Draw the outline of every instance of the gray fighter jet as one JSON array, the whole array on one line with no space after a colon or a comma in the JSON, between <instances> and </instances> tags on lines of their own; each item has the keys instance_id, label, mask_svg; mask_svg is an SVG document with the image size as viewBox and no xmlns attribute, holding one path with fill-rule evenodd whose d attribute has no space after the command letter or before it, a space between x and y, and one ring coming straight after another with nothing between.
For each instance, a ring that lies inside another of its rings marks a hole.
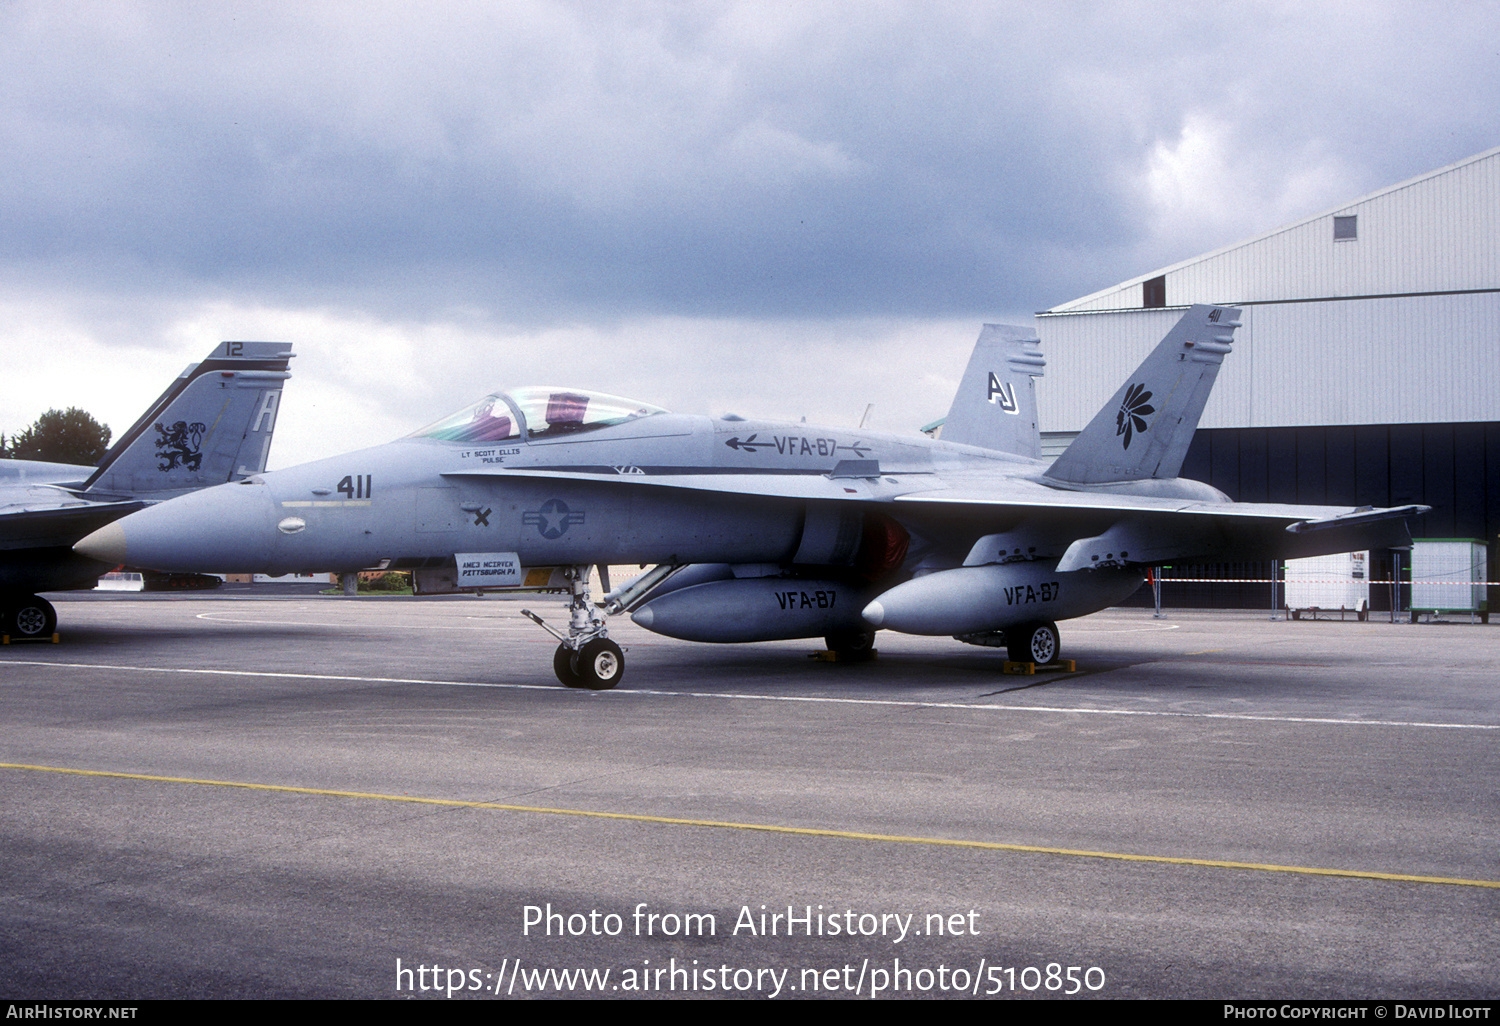
<instances>
[{"instance_id":1,"label":"gray fighter jet","mask_svg":"<svg viewBox=\"0 0 1500 1026\"><path fill-rule=\"evenodd\" d=\"M263 471L292 350L289 344L261 342L222 342L202 363L188 367L121 437L96 467L0 459L0 633L21 639L51 636L57 623L55 608L35 592L89 589L119 561L92 559L72 551L73 543L102 526L152 503Z\"/></svg>"},{"instance_id":2,"label":"gray fighter jet","mask_svg":"<svg viewBox=\"0 0 1500 1026\"><path fill-rule=\"evenodd\" d=\"M419 593L503 588L566 589L570 618L554 660L555 674L569 686L612 688L624 672L622 650L608 637L605 614L628 612L646 629L682 639L725 643L824 636L833 651L867 653L879 628L1007 647L1013 658L1048 663L1059 653L1056 620L1097 612L1136 591L1148 567L1175 560L1290 557L1406 543L1405 517L1426 507L1378 510L1235 503L1216 489L1177 474L1238 320L1234 308L1195 306L1188 312L1065 452L1050 464L1040 460L1033 379L1044 369L1038 344L1027 329L986 326L939 440L785 423L677 415L644 403L576 389L537 387L495 393L398 442L184 496L108 525L76 546L92 559L187 571L345 571L378 566L412 570ZM658 565L603 596L602 608L590 598L591 565Z\"/></svg>"}]
</instances>

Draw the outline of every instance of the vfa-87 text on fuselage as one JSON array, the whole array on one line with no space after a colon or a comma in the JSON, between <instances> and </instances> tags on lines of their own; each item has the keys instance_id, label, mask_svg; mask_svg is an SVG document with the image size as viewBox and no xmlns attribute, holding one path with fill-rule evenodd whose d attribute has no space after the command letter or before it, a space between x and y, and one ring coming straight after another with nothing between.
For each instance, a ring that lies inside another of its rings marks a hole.
<instances>
[{"instance_id":1,"label":"vfa-87 text on fuselage","mask_svg":"<svg viewBox=\"0 0 1500 1026\"><path fill-rule=\"evenodd\" d=\"M867 651L878 628L1007 646L1014 658L1049 662L1059 650L1055 622L1116 604L1140 586L1147 567L1173 560L1288 557L1405 542L1403 515L1418 511L1238 504L1210 486L1176 476L1219 366L1229 350L1238 310L1192 307L1065 453L1050 464L1040 460L1033 379L1043 371L1038 343L1027 329L986 326L939 439L751 420L677 415L647 404L572 388L528 388L494 394L415 434L390 444L186 496L109 525L78 546L92 556L168 570L343 571L379 566L414 570L418 591L562 587L570 591L569 622L553 664L559 678L573 686L612 687L623 673L622 651L608 637L605 613L629 612L642 627L673 637L722 643L824 636L834 650ZM590 567L626 563L657 566L594 603L589 594Z\"/></svg>"}]
</instances>

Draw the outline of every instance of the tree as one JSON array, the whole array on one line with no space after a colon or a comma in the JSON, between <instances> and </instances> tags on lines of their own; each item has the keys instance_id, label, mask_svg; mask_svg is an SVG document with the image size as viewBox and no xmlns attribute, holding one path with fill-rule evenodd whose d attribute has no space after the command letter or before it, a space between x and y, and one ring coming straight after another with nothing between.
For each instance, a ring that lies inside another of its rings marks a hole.
<instances>
[{"instance_id":1,"label":"tree","mask_svg":"<svg viewBox=\"0 0 1500 1026\"><path fill-rule=\"evenodd\" d=\"M95 465L108 449L111 431L82 409L71 407L65 411L50 408L31 427L11 436L9 450L10 458L80 465Z\"/></svg>"}]
</instances>

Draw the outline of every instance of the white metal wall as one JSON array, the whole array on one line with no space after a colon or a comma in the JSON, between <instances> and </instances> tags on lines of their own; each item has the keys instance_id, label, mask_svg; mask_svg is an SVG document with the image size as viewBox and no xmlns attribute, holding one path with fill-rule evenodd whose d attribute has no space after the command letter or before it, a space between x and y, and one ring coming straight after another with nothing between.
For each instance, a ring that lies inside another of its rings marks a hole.
<instances>
[{"instance_id":1,"label":"white metal wall","mask_svg":"<svg viewBox=\"0 0 1500 1026\"><path fill-rule=\"evenodd\" d=\"M1500 291L1469 295L1440 295L1247 306L1201 423L1205 427L1247 427L1500 421ZM1183 313L1181 308L1038 316L1037 326L1047 364L1046 375L1037 381L1041 431L1079 431Z\"/></svg>"},{"instance_id":2,"label":"white metal wall","mask_svg":"<svg viewBox=\"0 0 1500 1026\"><path fill-rule=\"evenodd\" d=\"M1495 288L1500 286L1500 147L1301 222L1143 276L1055 308L1052 313L1142 308L1142 281L1164 275L1166 302L1174 306L1195 302L1244 302ZM1356 240L1333 240L1333 216L1349 214L1358 216Z\"/></svg>"}]
</instances>

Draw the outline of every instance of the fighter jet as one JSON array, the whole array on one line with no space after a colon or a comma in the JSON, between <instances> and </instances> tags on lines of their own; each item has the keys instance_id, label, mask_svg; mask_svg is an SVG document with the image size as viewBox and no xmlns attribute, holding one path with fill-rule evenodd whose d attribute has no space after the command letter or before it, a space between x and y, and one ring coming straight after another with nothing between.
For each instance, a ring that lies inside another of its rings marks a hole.
<instances>
[{"instance_id":1,"label":"fighter jet","mask_svg":"<svg viewBox=\"0 0 1500 1026\"><path fill-rule=\"evenodd\" d=\"M1051 463L1039 459L1034 378L1044 371L1039 345L1029 329L990 325L983 330L940 439L784 423L677 415L653 405L580 389L537 387L494 393L397 442L187 495L109 524L76 546L89 558L183 571L347 571L378 566L412 570L419 593L498 589L565 589L570 596L566 631L534 619L559 639L553 670L565 685L602 689L620 682L625 657L608 635L607 614L629 613L646 629L685 640L741 642L823 636L832 650L855 655L870 651L877 628L1005 647L1016 660L1051 662L1060 649L1056 621L1108 608L1138 589L1149 567L1174 560L1291 557L1406 543L1405 517L1426 507L1376 510L1236 503L1210 486L1177 475L1238 320L1235 308L1193 306L1065 452ZM628 563L655 567L633 580L592 601L590 567Z\"/></svg>"},{"instance_id":2,"label":"fighter jet","mask_svg":"<svg viewBox=\"0 0 1500 1026\"><path fill-rule=\"evenodd\" d=\"M52 636L57 624L55 608L35 592L89 589L118 562L88 558L73 551L73 543L107 523L159 501L264 470L284 382L289 376L290 344L264 342L221 342L202 363L186 368L94 467L0 459L0 634L22 639Z\"/></svg>"}]
</instances>

